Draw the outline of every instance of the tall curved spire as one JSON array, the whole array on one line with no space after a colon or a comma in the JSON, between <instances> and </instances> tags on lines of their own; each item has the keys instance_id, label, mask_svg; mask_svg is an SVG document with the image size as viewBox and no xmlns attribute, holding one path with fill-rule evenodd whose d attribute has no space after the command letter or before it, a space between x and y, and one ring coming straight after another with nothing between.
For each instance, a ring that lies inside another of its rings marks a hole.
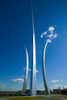
<instances>
[{"instance_id":1,"label":"tall curved spire","mask_svg":"<svg viewBox=\"0 0 67 100\"><path fill-rule=\"evenodd\" d=\"M43 77L45 90L47 94L51 94L50 93L47 83L46 75L45 64L45 55L46 49L48 42L49 41L47 41L44 48L43 55L43 59L41 60L43 60L42 64L43 72Z\"/></svg>"},{"instance_id":2,"label":"tall curved spire","mask_svg":"<svg viewBox=\"0 0 67 100\"><path fill-rule=\"evenodd\" d=\"M35 40L35 36L34 23L33 12L32 8L32 4L31 3L31 8L32 20L32 24L33 36L33 51L32 60L32 64L31 68L32 66L31 71L31 80L30 93L32 95L36 95L36 49Z\"/></svg>"},{"instance_id":3,"label":"tall curved spire","mask_svg":"<svg viewBox=\"0 0 67 100\"><path fill-rule=\"evenodd\" d=\"M29 66L28 57L28 52L26 47L25 46L26 56L26 70L24 82L23 86L22 95L25 95L26 93L27 82L28 74L28 64Z\"/></svg>"}]
</instances>

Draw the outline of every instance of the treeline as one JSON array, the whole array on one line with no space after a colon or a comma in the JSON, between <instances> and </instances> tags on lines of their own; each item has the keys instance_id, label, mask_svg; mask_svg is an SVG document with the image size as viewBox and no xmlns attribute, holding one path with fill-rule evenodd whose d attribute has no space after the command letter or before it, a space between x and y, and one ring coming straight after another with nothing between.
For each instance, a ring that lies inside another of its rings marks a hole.
<instances>
[{"instance_id":1,"label":"treeline","mask_svg":"<svg viewBox=\"0 0 67 100\"><path fill-rule=\"evenodd\" d=\"M21 92L20 91L18 92L0 92L0 96L21 96Z\"/></svg>"}]
</instances>

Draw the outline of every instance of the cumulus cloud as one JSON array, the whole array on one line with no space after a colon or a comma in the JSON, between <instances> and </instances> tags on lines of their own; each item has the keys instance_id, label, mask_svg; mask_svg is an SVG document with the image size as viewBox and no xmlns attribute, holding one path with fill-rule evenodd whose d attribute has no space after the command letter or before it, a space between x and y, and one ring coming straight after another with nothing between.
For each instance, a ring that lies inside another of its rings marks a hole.
<instances>
[{"instance_id":1,"label":"cumulus cloud","mask_svg":"<svg viewBox=\"0 0 67 100\"><path fill-rule=\"evenodd\" d=\"M54 31L56 29L52 26L51 26L47 29L50 31Z\"/></svg>"},{"instance_id":2,"label":"cumulus cloud","mask_svg":"<svg viewBox=\"0 0 67 100\"><path fill-rule=\"evenodd\" d=\"M46 31L41 34L41 37L42 39L45 34L47 38L48 39L53 40L51 39L57 38L58 34L55 34L54 32L55 28L52 26L51 25L48 29L48 31ZM49 43L50 43L50 42L49 41Z\"/></svg>"},{"instance_id":3,"label":"cumulus cloud","mask_svg":"<svg viewBox=\"0 0 67 100\"><path fill-rule=\"evenodd\" d=\"M54 34L53 38L57 38L58 34Z\"/></svg>"},{"instance_id":4,"label":"cumulus cloud","mask_svg":"<svg viewBox=\"0 0 67 100\"><path fill-rule=\"evenodd\" d=\"M62 82L64 80L59 80Z\"/></svg>"},{"instance_id":5,"label":"cumulus cloud","mask_svg":"<svg viewBox=\"0 0 67 100\"><path fill-rule=\"evenodd\" d=\"M25 70L26 70L26 68L22 68Z\"/></svg>"},{"instance_id":6,"label":"cumulus cloud","mask_svg":"<svg viewBox=\"0 0 67 100\"><path fill-rule=\"evenodd\" d=\"M31 69L28 69L28 71L31 71Z\"/></svg>"},{"instance_id":7,"label":"cumulus cloud","mask_svg":"<svg viewBox=\"0 0 67 100\"><path fill-rule=\"evenodd\" d=\"M38 69L37 71L36 69L36 73L39 73Z\"/></svg>"},{"instance_id":8,"label":"cumulus cloud","mask_svg":"<svg viewBox=\"0 0 67 100\"><path fill-rule=\"evenodd\" d=\"M28 71L31 71L31 69L28 69ZM22 68L25 70L26 70L26 68Z\"/></svg>"},{"instance_id":9,"label":"cumulus cloud","mask_svg":"<svg viewBox=\"0 0 67 100\"><path fill-rule=\"evenodd\" d=\"M22 78L18 78L16 79L12 79L13 82L17 82L20 83L24 82L24 79Z\"/></svg>"},{"instance_id":10,"label":"cumulus cloud","mask_svg":"<svg viewBox=\"0 0 67 100\"><path fill-rule=\"evenodd\" d=\"M67 86L62 87L65 88L67 89Z\"/></svg>"},{"instance_id":11,"label":"cumulus cloud","mask_svg":"<svg viewBox=\"0 0 67 100\"><path fill-rule=\"evenodd\" d=\"M41 35L41 38L43 38L43 36L47 34L47 30L45 33L44 31Z\"/></svg>"},{"instance_id":12,"label":"cumulus cloud","mask_svg":"<svg viewBox=\"0 0 67 100\"><path fill-rule=\"evenodd\" d=\"M62 80L52 80L51 82L53 83L62 82L64 81Z\"/></svg>"},{"instance_id":13,"label":"cumulus cloud","mask_svg":"<svg viewBox=\"0 0 67 100\"><path fill-rule=\"evenodd\" d=\"M53 87L60 87L62 85L53 85Z\"/></svg>"},{"instance_id":14,"label":"cumulus cloud","mask_svg":"<svg viewBox=\"0 0 67 100\"><path fill-rule=\"evenodd\" d=\"M57 38L58 34L53 34L53 33L49 35L46 36L49 37L50 39Z\"/></svg>"},{"instance_id":15,"label":"cumulus cloud","mask_svg":"<svg viewBox=\"0 0 67 100\"><path fill-rule=\"evenodd\" d=\"M46 41L50 43L53 42L49 39Z\"/></svg>"},{"instance_id":16,"label":"cumulus cloud","mask_svg":"<svg viewBox=\"0 0 67 100\"><path fill-rule=\"evenodd\" d=\"M53 36L53 34L48 35L46 36L49 37L51 39Z\"/></svg>"},{"instance_id":17,"label":"cumulus cloud","mask_svg":"<svg viewBox=\"0 0 67 100\"><path fill-rule=\"evenodd\" d=\"M48 28L48 31L52 34L55 29L52 25L51 27Z\"/></svg>"},{"instance_id":18,"label":"cumulus cloud","mask_svg":"<svg viewBox=\"0 0 67 100\"><path fill-rule=\"evenodd\" d=\"M38 73L39 72L36 68L36 73ZM31 69L28 69L28 71L31 71ZM26 70L26 68L22 68L25 70Z\"/></svg>"},{"instance_id":19,"label":"cumulus cloud","mask_svg":"<svg viewBox=\"0 0 67 100\"><path fill-rule=\"evenodd\" d=\"M59 80L53 80L50 82L55 83L59 82Z\"/></svg>"}]
</instances>

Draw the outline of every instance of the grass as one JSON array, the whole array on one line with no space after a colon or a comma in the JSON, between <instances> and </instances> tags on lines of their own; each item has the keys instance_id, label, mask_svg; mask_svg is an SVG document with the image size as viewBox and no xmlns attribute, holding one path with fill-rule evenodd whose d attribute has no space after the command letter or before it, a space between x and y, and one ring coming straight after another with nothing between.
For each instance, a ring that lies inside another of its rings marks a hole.
<instances>
[{"instance_id":1,"label":"grass","mask_svg":"<svg viewBox=\"0 0 67 100\"><path fill-rule=\"evenodd\" d=\"M0 96L0 98L11 97L13 96Z\"/></svg>"},{"instance_id":2,"label":"grass","mask_svg":"<svg viewBox=\"0 0 67 100\"><path fill-rule=\"evenodd\" d=\"M58 97L56 96L49 96L52 97Z\"/></svg>"},{"instance_id":3,"label":"grass","mask_svg":"<svg viewBox=\"0 0 67 100\"><path fill-rule=\"evenodd\" d=\"M54 99L57 100L65 100L63 99Z\"/></svg>"},{"instance_id":4,"label":"grass","mask_svg":"<svg viewBox=\"0 0 67 100\"><path fill-rule=\"evenodd\" d=\"M7 99L14 100L26 100L35 99L44 98L48 98L44 96L31 96L29 97L19 97L9 98Z\"/></svg>"},{"instance_id":5,"label":"grass","mask_svg":"<svg viewBox=\"0 0 67 100\"><path fill-rule=\"evenodd\" d=\"M67 97L64 97L64 99L67 99Z\"/></svg>"},{"instance_id":6,"label":"grass","mask_svg":"<svg viewBox=\"0 0 67 100\"><path fill-rule=\"evenodd\" d=\"M55 94L57 95L53 94L55 95L50 95L50 97L58 97L59 95L64 96L63 94Z\"/></svg>"},{"instance_id":7,"label":"grass","mask_svg":"<svg viewBox=\"0 0 67 100\"><path fill-rule=\"evenodd\" d=\"M67 97L63 97L65 98L55 99L56 100L62 100L67 99Z\"/></svg>"}]
</instances>

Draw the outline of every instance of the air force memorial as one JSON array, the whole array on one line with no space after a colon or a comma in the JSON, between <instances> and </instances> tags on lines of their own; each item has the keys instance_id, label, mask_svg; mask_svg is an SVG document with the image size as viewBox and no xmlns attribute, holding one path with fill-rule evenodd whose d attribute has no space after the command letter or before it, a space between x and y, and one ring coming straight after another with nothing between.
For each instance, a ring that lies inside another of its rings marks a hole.
<instances>
[{"instance_id":1,"label":"air force memorial","mask_svg":"<svg viewBox=\"0 0 67 100\"><path fill-rule=\"evenodd\" d=\"M35 35L34 22L33 14L32 7L31 7L32 21L32 34L33 32L32 36L32 40L33 38L32 43L32 59L31 72L31 76L30 89L30 93L29 93L32 97L32 95L36 95L36 46ZM45 58L46 48L49 42L50 43L51 43L53 38L56 38L57 34L53 34L54 27L53 29L52 25L49 29L50 34L48 35L47 35L47 31L42 34L41 37L42 39L44 34L45 36L46 34L48 38L44 47L42 58L42 72L43 76L44 88L47 95L51 94L50 93L49 87L48 86L46 74L45 65ZM25 95L26 93L27 82L28 74L29 61L27 48L25 46L26 54L26 70L24 82L22 91L22 95Z\"/></svg>"}]
</instances>

